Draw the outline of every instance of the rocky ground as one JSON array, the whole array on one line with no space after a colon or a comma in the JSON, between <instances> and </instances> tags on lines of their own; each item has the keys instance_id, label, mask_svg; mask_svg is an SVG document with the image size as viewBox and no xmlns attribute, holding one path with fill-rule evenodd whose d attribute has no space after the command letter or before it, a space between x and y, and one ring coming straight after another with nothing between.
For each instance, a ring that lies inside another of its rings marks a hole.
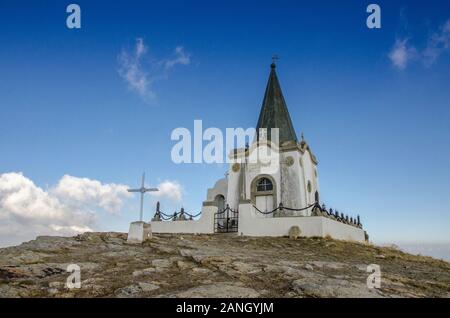
<instances>
[{"instance_id":1,"label":"rocky ground","mask_svg":"<svg viewBox=\"0 0 450 318\"><path fill-rule=\"evenodd\" d=\"M153 240L137 245L126 244L126 233L87 233L72 238L52 237L41 237L16 247L0 249L0 297L450 297L450 263L426 257L409 255L392 248L383 248L370 245L316 238L254 238L231 235L154 235ZM67 278L70 274L66 271L69 264L78 264L81 269L81 289L69 289L65 286ZM379 264L381 271L381 289L371 289L367 288L368 264Z\"/></svg>"}]
</instances>

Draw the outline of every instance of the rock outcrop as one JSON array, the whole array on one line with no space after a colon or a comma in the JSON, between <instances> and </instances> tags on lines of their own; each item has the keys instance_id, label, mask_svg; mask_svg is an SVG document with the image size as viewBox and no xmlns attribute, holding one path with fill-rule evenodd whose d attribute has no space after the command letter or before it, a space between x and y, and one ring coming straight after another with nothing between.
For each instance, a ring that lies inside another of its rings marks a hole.
<instances>
[{"instance_id":1,"label":"rock outcrop","mask_svg":"<svg viewBox=\"0 0 450 318\"><path fill-rule=\"evenodd\" d=\"M428 297L449 297L450 275L450 263L426 257L410 255L392 248L382 248L371 245L317 238L255 238L224 235L154 235L152 239L141 244L127 244L127 235L120 233L86 233L75 237L41 237L18 246L0 249L0 297ZM370 263L379 265L381 272L381 288L370 289L367 285L368 276L367 267ZM71 264L79 265L81 288L68 289L66 283L70 274L67 267Z\"/></svg>"}]
</instances>

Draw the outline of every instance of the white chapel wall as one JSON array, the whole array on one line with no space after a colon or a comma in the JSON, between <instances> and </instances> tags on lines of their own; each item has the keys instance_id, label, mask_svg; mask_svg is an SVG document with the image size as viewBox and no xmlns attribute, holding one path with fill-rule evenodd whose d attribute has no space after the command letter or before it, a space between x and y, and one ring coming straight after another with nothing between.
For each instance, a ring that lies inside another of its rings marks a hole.
<instances>
[{"instance_id":1,"label":"white chapel wall","mask_svg":"<svg viewBox=\"0 0 450 318\"><path fill-rule=\"evenodd\" d=\"M175 233L198 234L210 234L214 233L214 215L217 211L217 207L212 205L210 206L202 206L202 214L198 220L174 221L151 221L151 228L153 233Z\"/></svg>"},{"instance_id":2,"label":"white chapel wall","mask_svg":"<svg viewBox=\"0 0 450 318\"><path fill-rule=\"evenodd\" d=\"M306 207L307 205L307 200L306 179L303 162L303 156L301 153L299 156L298 162L295 163L295 165L298 165L299 171L299 195L302 207Z\"/></svg>"},{"instance_id":3,"label":"white chapel wall","mask_svg":"<svg viewBox=\"0 0 450 318\"><path fill-rule=\"evenodd\" d=\"M365 242L364 230L350 225L346 224L321 216L289 217L268 217L261 214L255 210L252 203L242 203L239 207L239 234L249 236L270 236L274 237L281 236L288 236L289 230L292 226L298 226L301 231L301 236L310 237L325 237L328 235L335 239L346 240L360 242Z\"/></svg>"},{"instance_id":4,"label":"white chapel wall","mask_svg":"<svg viewBox=\"0 0 450 318\"><path fill-rule=\"evenodd\" d=\"M242 169L242 165L236 162L230 164L228 174L227 195L226 199L231 209L236 210L238 209L239 202L240 196L239 190L240 188L239 184L241 171Z\"/></svg>"},{"instance_id":5,"label":"white chapel wall","mask_svg":"<svg viewBox=\"0 0 450 318\"><path fill-rule=\"evenodd\" d=\"M295 151L282 152L280 157L281 161L280 167L281 171L281 201L284 206L292 208L300 208L304 207L301 188L301 179L300 181L301 174L299 162L300 158L300 154L298 150L294 150ZM295 216L296 212L292 212Z\"/></svg>"},{"instance_id":6,"label":"white chapel wall","mask_svg":"<svg viewBox=\"0 0 450 318\"><path fill-rule=\"evenodd\" d=\"M309 152L310 151L305 151L302 156L302 160L304 176L304 187L306 190L306 196L307 200L306 204L309 205L315 202L315 191L318 190L318 182L315 176L315 171L316 167L312 160L311 156ZM308 180L311 184L311 191L308 191Z\"/></svg>"}]
</instances>

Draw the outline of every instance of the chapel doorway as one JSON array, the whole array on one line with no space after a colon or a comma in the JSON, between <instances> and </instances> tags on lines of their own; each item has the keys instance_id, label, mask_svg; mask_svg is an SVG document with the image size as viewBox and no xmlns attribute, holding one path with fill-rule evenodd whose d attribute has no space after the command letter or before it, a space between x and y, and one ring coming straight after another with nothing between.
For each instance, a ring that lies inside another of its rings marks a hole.
<instances>
[{"instance_id":1,"label":"chapel doorway","mask_svg":"<svg viewBox=\"0 0 450 318\"><path fill-rule=\"evenodd\" d=\"M256 205L257 209L263 212L269 212L273 210L273 195L259 195L261 196L256 196Z\"/></svg>"},{"instance_id":2,"label":"chapel doorway","mask_svg":"<svg viewBox=\"0 0 450 318\"><path fill-rule=\"evenodd\" d=\"M259 211L264 212L269 212L274 210L276 203L276 196L275 185L272 177L268 176L259 176L253 180L251 188L252 188L252 201L254 202L255 206Z\"/></svg>"}]
</instances>

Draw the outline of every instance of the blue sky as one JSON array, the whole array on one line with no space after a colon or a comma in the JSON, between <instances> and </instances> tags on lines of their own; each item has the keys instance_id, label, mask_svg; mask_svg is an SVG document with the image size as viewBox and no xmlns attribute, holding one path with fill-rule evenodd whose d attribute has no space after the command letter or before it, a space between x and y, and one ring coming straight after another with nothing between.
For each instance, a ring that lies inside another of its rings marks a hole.
<instances>
[{"instance_id":1,"label":"blue sky","mask_svg":"<svg viewBox=\"0 0 450 318\"><path fill-rule=\"evenodd\" d=\"M70 1L1 1L0 7L0 174L18 172L46 192L55 187L64 175L97 180L104 184L138 185L141 173L145 170L150 186L169 181L183 188L181 202L162 197L164 210L172 211L182 205L189 211L198 211L209 187L226 172L226 165L189 164L175 165L170 158L172 130L178 127L193 128L194 119L203 119L203 127L254 127L257 121L273 53L279 54L277 71L297 134L302 132L317 157L322 199L331 207L353 215L359 214L374 242L450 243L450 88L450 63L449 40L450 3L446 1L373 1L381 6L382 29L366 28L367 1L201 1L75 1L81 8L82 29L66 28L66 7ZM127 231L129 222L137 217L138 198L123 198L123 206L113 214L94 207L96 215L95 229ZM137 79L146 79L141 91L132 86L123 71L123 56L132 64L139 42L146 48L139 60ZM2 217L12 224L30 224L29 215L18 217L5 210ZM146 218L150 217L156 197L146 200ZM9 232L0 236L4 244L14 240Z\"/></svg>"}]
</instances>

